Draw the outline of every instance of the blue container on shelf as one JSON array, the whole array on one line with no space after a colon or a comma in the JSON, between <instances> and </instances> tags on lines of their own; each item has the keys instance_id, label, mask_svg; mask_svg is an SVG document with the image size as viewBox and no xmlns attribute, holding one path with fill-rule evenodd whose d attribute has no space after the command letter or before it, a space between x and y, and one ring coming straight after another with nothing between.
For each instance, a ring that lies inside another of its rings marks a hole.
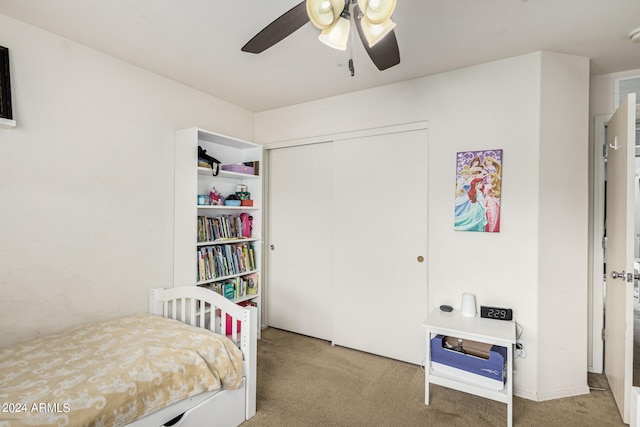
<instances>
[{"instance_id":1,"label":"blue container on shelf","mask_svg":"<svg viewBox=\"0 0 640 427\"><path fill-rule=\"evenodd\" d=\"M228 206L240 206L241 204L241 200L236 200L230 199L232 200L225 200L225 205Z\"/></svg>"},{"instance_id":2,"label":"blue container on shelf","mask_svg":"<svg viewBox=\"0 0 640 427\"><path fill-rule=\"evenodd\" d=\"M452 376L496 390L503 390L506 377L507 348L494 345L490 347L488 358L478 357L471 354L467 354L446 348L445 341L446 337L442 335L437 335L432 338L430 343L431 349L431 367L436 372L440 371Z\"/></svg>"}]
</instances>

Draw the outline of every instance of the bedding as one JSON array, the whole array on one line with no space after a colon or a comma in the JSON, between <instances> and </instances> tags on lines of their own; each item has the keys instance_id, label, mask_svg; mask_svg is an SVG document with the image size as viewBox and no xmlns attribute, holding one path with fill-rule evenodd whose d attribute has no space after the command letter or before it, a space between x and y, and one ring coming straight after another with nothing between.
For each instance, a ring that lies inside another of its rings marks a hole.
<instances>
[{"instance_id":1,"label":"bedding","mask_svg":"<svg viewBox=\"0 0 640 427\"><path fill-rule=\"evenodd\" d=\"M63 333L0 349L0 427L41 426L121 426L176 402L206 391L240 388L242 381L242 352L226 337L174 320L150 314L141 314L122 318L80 326Z\"/></svg>"}]
</instances>

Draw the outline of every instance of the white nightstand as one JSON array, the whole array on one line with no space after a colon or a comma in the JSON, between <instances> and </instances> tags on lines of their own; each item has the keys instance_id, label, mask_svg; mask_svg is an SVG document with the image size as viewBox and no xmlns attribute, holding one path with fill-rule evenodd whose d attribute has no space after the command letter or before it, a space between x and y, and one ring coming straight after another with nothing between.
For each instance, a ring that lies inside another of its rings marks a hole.
<instances>
[{"instance_id":1,"label":"white nightstand","mask_svg":"<svg viewBox=\"0 0 640 427\"><path fill-rule=\"evenodd\" d=\"M501 402L507 404L507 426L512 427L513 411L513 347L516 342L516 329L515 322L482 318L478 316L472 317L466 317L457 312L446 313L436 308L428 316L422 324L427 334L425 372L425 404L429 405L429 385L432 383ZM507 348L507 376L504 389L499 391L486 388L450 375L432 370L431 365L431 350L430 345L432 336L439 334L482 342Z\"/></svg>"}]
</instances>

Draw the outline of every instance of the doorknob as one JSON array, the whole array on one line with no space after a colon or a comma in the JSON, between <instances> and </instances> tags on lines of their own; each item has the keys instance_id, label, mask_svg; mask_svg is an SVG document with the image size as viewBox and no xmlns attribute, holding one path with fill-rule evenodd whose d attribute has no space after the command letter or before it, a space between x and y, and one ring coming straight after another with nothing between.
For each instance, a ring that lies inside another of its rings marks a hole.
<instances>
[{"instance_id":1,"label":"doorknob","mask_svg":"<svg viewBox=\"0 0 640 427\"><path fill-rule=\"evenodd\" d=\"M611 271L611 276L613 279L617 279L626 280L626 274L624 270L621 272Z\"/></svg>"},{"instance_id":2,"label":"doorknob","mask_svg":"<svg viewBox=\"0 0 640 427\"><path fill-rule=\"evenodd\" d=\"M272 250L272 252L275 248L275 247L272 243L270 246L270 250Z\"/></svg>"},{"instance_id":3,"label":"doorknob","mask_svg":"<svg viewBox=\"0 0 640 427\"><path fill-rule=\"evenodd\" d=\"M611 272L611 277L614 279L620 279L627 282L633 282L634 278L636 279L640 279L640 275L635 275L632 273L627 273L626 274L624 270L622 272L618 272L614 271Z\"/></svg>"}]
</instances>

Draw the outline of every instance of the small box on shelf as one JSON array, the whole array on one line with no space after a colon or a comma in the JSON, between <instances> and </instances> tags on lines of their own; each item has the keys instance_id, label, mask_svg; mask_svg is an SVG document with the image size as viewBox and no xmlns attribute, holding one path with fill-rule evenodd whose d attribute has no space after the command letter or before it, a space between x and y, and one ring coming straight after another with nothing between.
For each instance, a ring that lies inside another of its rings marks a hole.
<instances>
[{"instance_id":1,"label":"small box on shelf","mask_svg":"<svg viewBox=\"0 0 640 427\"><path fill-rule=\"evenodd\" d=\"M222 170L233 172L241 173L250 175L254 175L254 167L252 166L247 166L243 163L235 163L237 164L223 165L221 166Z\"/></svg>"},{"instance_id":2,"label":"small box on shelf","mask_svg":"<svg viewBox=\"0 0 640 427\"><path fill-rule=\"evenodd\" d=\"M255 160L257 161L245 162L244 161L244 165L247 166L252 167L253 169L253 174L257 176L259 175L259 161Z\"/></svg>"}]
</instances>

